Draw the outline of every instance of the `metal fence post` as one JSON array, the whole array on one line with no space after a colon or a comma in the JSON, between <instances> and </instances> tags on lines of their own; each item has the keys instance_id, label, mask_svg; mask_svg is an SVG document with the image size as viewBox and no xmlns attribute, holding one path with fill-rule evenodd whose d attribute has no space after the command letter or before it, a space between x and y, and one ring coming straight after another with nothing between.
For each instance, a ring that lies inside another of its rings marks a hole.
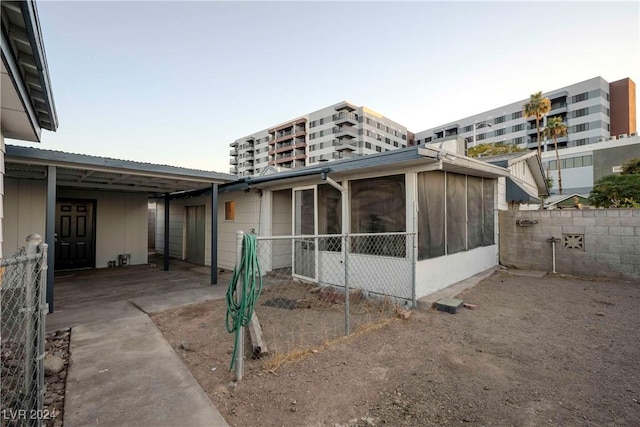
<instances>
[{"instance_id":1,"label":"metal fence post","mask_svg":"<svg viewBox=\"0 0 640 427\"><path fill-rule=\"evenodd\" d=\"M42 242L39 246L39 253L41 254L40 265L40 271L38 281L38 335L38 341L37 354L38 360L37 367L38 383L37 408L40 409L44 408L45 383L44 366L45 352L46 316L49 310L46 300L48 269L48 245Z\"/></svg>"},{"instance_id":2,"label":"metal fence post","mask_svg":"<svg viewBox=\"0 0 640 427\"><path fill-rule=\"evenodd\" d=\"M350 295L349 284L349 265L348 261L349 247L349 239L348 235L343 235L344 261L344 274L345 296L345 336L350 334L350 303L349 299Z\"/></svg>"},{"instance_id":3,"label":"metal fence post","mask_svg":"<svg viewBox=\"0 0 640 427\"><path fill-rule=\"evenodd\" d=\"M235 293L235 300L236 304L240 305L243 296L244 282L243 275L241 269L242 256L244 233L241 229L236 232L236 268L238 276L238 280L236 284ZM244 327L241 322L238 326L236 338L235 371L236 381L242 380L244 369L243 365L244 357Z\"/></svg>"},{"instance_id":4,"label":"metal fence post","mask_svg":"<svg viewBox=\"0 0 640 427\"><path fill-rule=\"evenodd\" d=\"M417 233L413 233L412 238L412 245L413 247L411 257L412 279L412 308L417 308L416 287L416 279L417 257Z\"/></svg>"},{"instance_id":5,"label":"metal fence post","mask_svg":"<svg viewBox=\"0 0 640 427\"><path fill-rule=\"evenodd\" d=\"M26 238L27 244L26 248L27 260L25 266L24 296L25 295L23 307L26 328L25 333L25 369L24 373L25 381L25 390L27 402L27 410L32 411L38 411L38 396L37 381L38 375L36 362L38 355L38 345L39 339L38 335L36 318L39 314L37 311L39 304L37 289L38 281L38 261L36 257L38 250L38 245L42 243L42 237L37 234L31 234Z\"/></svg>"}]
</instances>

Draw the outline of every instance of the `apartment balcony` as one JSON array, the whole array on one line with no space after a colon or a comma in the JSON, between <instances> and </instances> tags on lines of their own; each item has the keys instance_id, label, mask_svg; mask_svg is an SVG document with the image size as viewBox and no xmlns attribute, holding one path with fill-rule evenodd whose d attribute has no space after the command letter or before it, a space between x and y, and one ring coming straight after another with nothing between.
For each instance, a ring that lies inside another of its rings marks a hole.
<instances>
[{"instance_id":1,"label":"apartment balcony","mask_svg":"<svg viewBox=\"0 0 640 427\"><path fill-rule=\"evenodd\" d=\"M566 102L560 102L562 103L553 104L551 105L551 109L547 116L550 116L559 115L563 113L567 113L568 111L568 107Z\"/></svg>"},{"instance_id":2,"label":"apartment balcony","mask_svg":"<svg viewBox=\"0 0 640 427\"><path fill-rule=\"evenodd\" d=\"M345 140L339 140L335 145L336 152L337 151L357 151L357 144L355 141Z\"/></svg>"},{"instance_id":3,"label":"apartment balcony","mask_svg":"<svg viewBox=\"0 0 640 427\"><path fill-rule=\"evenodd\" d=\"M230 165L238 165L238 159L234 157L235 158L230 159Z\"/></svg>"},{"instance_id":4,"label":"apartment balcony","mask_svg":"<svg viewBox=\"0 0 640 427\"><path fill-rule=\"evenodd\" d=\"M296 160L302 160L306 159L307 155L303 153L291 156L281 156L283 157L275 159L275 164L278 165L282 165L283 163L287 163L292 162Z\"/></svg>"},{"instance_id":5,"label":"apartment balcony","mask_svg":"<svg viewBox=\"0 0 640 427\"><path fill-rule=\"evenodd\" d=\"M230 149L229 155L232 156L236 156L238 155L238 151L236 149L232 149L231 151Z\"/></svg>"},{"instance_id":6,"label":"apartment balcony","mask_svg":"<svg viewBox=\"0 0 640 427\"><path fill-rule=\"evenodd\" d=\"M341 138L357 138L357 128L353 127L337 127L333 129L336 138L340 139Z\"/></svg>"},{"instance_id":7,"label":"apartment balcony","mask_svg":"<svg viewBox=\"0 0 640 427\"><path fill-rule=\"evenodd\" d=\"M236 147L238 146L238 142L236 141L233 142L229 144L231 148L232 147Z\"/></svg>"},{"instance_id":8,"label":"apartment balcony","mask_svg":"<svg viewBox=\"0 0 640 427\"><path fill-rule=\"evenodd\" d=\"M356 110L356 107L346 102L343 102L341 103L335 107L336 111L346 111L351 112Z\"/></svg>"},{"instance_id":9,"label":"apartment balcony","mask_svg":"<svg viewBox=\"0 0 640 427\"><path fill-rule=\"evenodd\" d=\"M352 112L347 112L343 111L333 116L333 119L336 125L340 125L347 124L347 123L354 126L358 124L358 118L356 114Z\"/></svg>"},{"instance_id":10,"label":"apartment balcony","mask_svg":"<svg viewBox=\"0 0 640 427\"><path fill-rule=\"evenodd\" d=\"M284 152L291 151L294 149L294 145L291 143L287 144L277 147L276 146L275 153L280 153Z\"/></svg>"}]
</instances>

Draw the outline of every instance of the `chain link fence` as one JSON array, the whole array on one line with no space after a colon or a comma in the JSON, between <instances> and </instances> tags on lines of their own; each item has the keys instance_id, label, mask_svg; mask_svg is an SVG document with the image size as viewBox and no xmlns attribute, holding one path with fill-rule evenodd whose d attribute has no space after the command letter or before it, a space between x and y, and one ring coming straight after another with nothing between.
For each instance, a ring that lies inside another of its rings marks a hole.
<instances>
[{"instance_id":1,"label":"chain link fence","mask_svg":"<svg viewBox=\"0 0 640 427\"><path fill-rule=\"evenodd\" d=\"M263 290L255 309L266 345L271 355L281 355L326 344L342 336L362 330L396 316L398 310L415 307L415 233L381 233L369 234L258 237L258 259L263 277Z\"/></svg>"},{"instance_id":2,"label":"chain link fence","mask_svg":"<svg viewBox=\"0 0 640 427\"><path fill-rule=\"evenodd\" d=\"M1 384L0 395L2 426L41 426L43 422L44 372L45 317L48 310L46 302L46 285L47 245L42 243L40 237L31 235L28 245L9 258L0 259L0 334L2 361L1 366Z\"/></svg>"}]
</instances>

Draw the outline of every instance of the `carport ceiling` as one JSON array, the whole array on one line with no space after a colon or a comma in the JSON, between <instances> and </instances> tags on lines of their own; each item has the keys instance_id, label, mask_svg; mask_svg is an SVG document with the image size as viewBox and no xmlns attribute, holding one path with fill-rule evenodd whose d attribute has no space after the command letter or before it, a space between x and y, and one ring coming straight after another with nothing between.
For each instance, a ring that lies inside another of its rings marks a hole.
<instances>
[{"instance_id":1,"label":"carport ceiling","mask_svg":"<svg viewBox=\"0 0 640 427\"><path fill-rule=\"evenodd\" d=\"M232 175L169 166L102 158L15 146L7 146L5 173L6 178L46 180L48 166L56 166L56 182L58 187L93 189L101 190L155 193L169 193L201 189L214 184L220 184L234 180Z\"/></svg>"}]
</instances>

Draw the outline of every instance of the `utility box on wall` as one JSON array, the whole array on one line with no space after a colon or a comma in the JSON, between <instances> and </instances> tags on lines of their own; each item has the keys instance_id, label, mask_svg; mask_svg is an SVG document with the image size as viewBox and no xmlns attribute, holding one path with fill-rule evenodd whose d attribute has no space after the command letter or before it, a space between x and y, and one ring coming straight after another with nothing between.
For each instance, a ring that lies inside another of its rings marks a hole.
<instances>
[{"instance_id":1,"label":"utility box on wall","mask_svg":"<svg viewBox=\"0 0 640 427\"><path fill-rule=\"evenodd\" d=\"M118 255L118 266L128 266L130 263L130 259L131 255L129 254L122 254Z\"/></svg>"}]
</instances>

